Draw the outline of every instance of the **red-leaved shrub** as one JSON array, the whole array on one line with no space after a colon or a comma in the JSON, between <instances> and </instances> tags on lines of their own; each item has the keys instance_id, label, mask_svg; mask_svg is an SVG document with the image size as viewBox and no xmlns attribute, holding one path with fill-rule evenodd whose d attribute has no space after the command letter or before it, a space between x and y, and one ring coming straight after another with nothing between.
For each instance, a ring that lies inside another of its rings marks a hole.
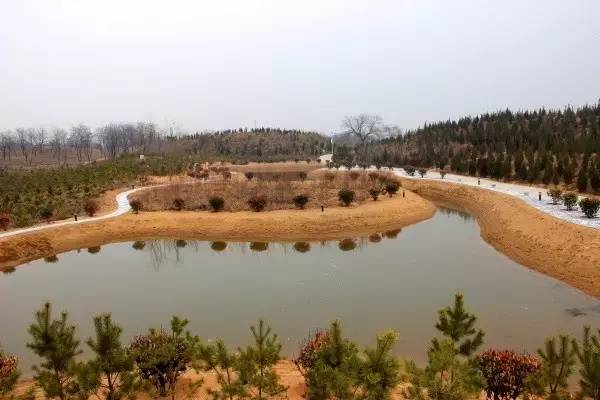
<instances>
[{"instance_id":1,"label":"red-leaved shrub","mask_svg":"<svg viewBox=\"0 0 600 400\"><path fill-rule=\"evenodd\" d=\"M529 375L537 372L541 367L541 362L537 357L527 354L521 354L508 350L496 350L490 349L477 356L476 360L478 367L486 381L486 394L488 399L509 399L513 400L522 394L525 387L525 380Z\"/></svg>"}]
</instances>

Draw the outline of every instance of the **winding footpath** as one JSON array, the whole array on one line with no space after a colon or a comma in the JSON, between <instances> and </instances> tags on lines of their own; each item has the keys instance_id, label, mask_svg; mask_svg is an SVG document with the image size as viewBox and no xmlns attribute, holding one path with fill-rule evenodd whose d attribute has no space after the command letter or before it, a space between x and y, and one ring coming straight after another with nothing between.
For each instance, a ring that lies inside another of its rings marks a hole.
<instances>
[{"instance_id":1,"label":"winding footpath","mask_svg":"<svg viewBox=\"0 0 600 400\"><path fill-rule=\"evenodd\" d=\"M72 220L67 220L50 224L33 226L28 228L19 229L6 232L0 234L0 239L14 236L26 233L34 232L67 225L80 224L112 218L122 215L130 211L131 209L128 198L129 195L140 190L146 189L148 187L140 187L117 194L115 198L117 206L116 210L108 214L96 217L80 218L76 221Z\"/></svg>"},{"instance_id":2,"label":"winding footpath","mask_svg":"<svg viewBox=\"0 0 600 400\"><path fill-rule=\"evenodd\" d=\"M440 182L446 182L480 188L509 195L517 198L531 206L547 214L568 222L600 230L600 218L586 218L579 210L567 211L563 205L553 205L546 189L523 185L499 182L487 179L451 174L446 174L443 180L438 172L428 171L425 177L410 176L401 168L396 168L392 171L397 175L407 179L422 180L430 180ZM82 218L77 221L69 220L0 233L0 239L67 225L80 224L112 218L128 213L131 209L128 198L129 194L149 188L147 187L139 187L118 194L115 199L117 206L116 210L108 214L96 217ZM541 201L539 198L541 192Z\"/></svg>"},{"instance_id":3,"label":"winding footpath","mask_svg":"<svg viewBox=\"0 0 600 400\"><path fill-rule=\"evenodd\" d=\"M499 182L488 179L466 176L451 174L446 174L443 180L438 172L430 171L423 178L416 176L410 176L401 168L395 168L394 173L402 178L418 180L428 180L440 182L446 182L480 188L491 191L506 194L517 198L531 206L543 212L552 216L568 222L596 229L600 229L600 218L586 218L577 206L574 210L569 211L561 204L552 204L546 189L531 186ZM541 201L539 197L541 193Z\"/></svg>"}]
</instances>

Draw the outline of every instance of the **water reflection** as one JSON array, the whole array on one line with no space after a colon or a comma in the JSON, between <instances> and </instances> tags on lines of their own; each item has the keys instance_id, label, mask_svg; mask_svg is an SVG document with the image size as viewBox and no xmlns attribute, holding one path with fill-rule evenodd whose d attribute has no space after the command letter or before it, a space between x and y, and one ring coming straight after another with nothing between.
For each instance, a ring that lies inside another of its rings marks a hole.
<instances>
[{"instance_id":1,"label":"water reflection","mask_svg":"<svg viewBox=\"0 0 600 400\"><path fill-rule=\"evenodd\" d=\"M466 212L455 209L443 207L438 206L438 211L442 214L448 216L458 216L465 222L469 222L473 221L474 217L470 214Z\"/></svg>"},{"instance_id":2,"label":"water reflection","mask_svg":"<svg viewBox=\"0 0 600 400\"><path fill-rule=\"evenodd\" d=\"M16 268L14 267L9 267L2 270L3 275L4 274L10 274L16 271Z\"/></svg>"},{"instance_id":3,"label":"water reflection","mask_svg":"<svg viewBox=\"0 0 600 400\"><path fill-rule=\"evenodd\" d=\"M300 253L305 253L309 251L310 251L311 248L310 243L306 242L296 242L293 246L294 250L295 250Z\"/></svg>"},{"instance_id":4,"label":"water reflection","mask_svg":"<svg viewBox=\"0 0 600 400\"><path fill-rule=\"evenodd\" d=\"M47 263L54 263L58 262L58 257L56 255L52 255L52 256L45 257L44 260Z\"/></svg>"},{"instance_id":5,"label":"water reflection","mask_svg":"<svg viewBox=\"0 0 600 400\"><path fill-rule=\"evenodd\" d=\"M383 233L384 237L385 237L388 239L395 239L401 231L401 229L396 229L394 230L389 230Z\"/></svg>"},{"instance_id":6,"label":"water reflection","mask_svg":"<svg viewBox=\"0 0 600 400\"><path fill-rule=\"evenodd\" d=\"M338 248L343 251L350 251L355 249L357 245L355 240L350 238L349 238L341 240L338 244Z\"/></svg>"},{"instance_id":7,"label":"water reflection","mask_svg":"<svg viewBox=\"0 0 600 400\"><path fill-rule=\"evenodd\" d=\"M251 242L249 246L249 247L252 251L261 252L268 250L269 245L268 244L267 242Z\"/></svg>"},{"instance_id":8,"label":"water reflection","mask_svg":"<svg viewBox=\"0 0 600 400\"><path fill-rule=\"evenodd\" d=\"M379 243L382 239L381 235L377 233L376 233L369 236L369 241L373 243Z\"/></svg>"},{"instance_id":9,"label":"water reflection","mask_svg":"<svg viewBox=\"0 0 600 400\"><path fill-rule=\"evenodd\" d=\"M178 248L185 248L187 245L187 241L185 240L180 239L175 241L175 246Z\"/></svg>"},{"instance_id":10,"label":"water reflection","mask_svg":"<svg viewBox=\"0 0 600 400\"><path fill-rule=\"evenodd\" d=\"M213 250L219 252L224 251L227 247L227 243L223 241L214 241L216 242L211 242L210 247Z\"/></svg>"},{"instance_id":11,"label":"water reflection","mask_svg":"<svg viewBox=\"0 0 600 400\"><path fill-rule=\"evenodd\" d=\"M88 253L92 254L96 254L100 252L101 250L101 246L92 246L94 247L90 247L87 249Z\"/></svg>"},{"instance_id":12,"label":"water reflection","mask_svg":"<svg viewBox=\"0 0 600 400\"><path fill-rule=\"evenodd\" d=\"M146 244L146 242L144 241L136 241L132 244L132 248L136 250L142 250L145 248Z\"/></svg>"}]
</instances>

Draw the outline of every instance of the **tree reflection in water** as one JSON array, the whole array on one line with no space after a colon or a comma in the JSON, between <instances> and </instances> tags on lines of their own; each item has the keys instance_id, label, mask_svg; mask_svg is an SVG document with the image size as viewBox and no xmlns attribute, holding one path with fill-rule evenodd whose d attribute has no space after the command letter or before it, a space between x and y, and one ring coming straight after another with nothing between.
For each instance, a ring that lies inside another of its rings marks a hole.
<instances>
[{"instance_id":1,"label":"tree reflection in water","mask_svg":"<svg viewBox=\"0 0 600 400\"><path fill-rule=\"evenodd\" d=\"M224 251L227 247L227 242L221 241L210 242L210 248L215 251L219 252Z\"/></svg>"},{"instance_id":2,"label":"tree reflection in water","mask_svg":"<svg viewBox=\"0 0 600 400\"><path fill-rule=\"evenodd\" d=\"M295 242L293 246L294 250L295 250L300 253L305 253L311 250L311 248L310 243L306 242Z\"/></svg>"}]
</instances>

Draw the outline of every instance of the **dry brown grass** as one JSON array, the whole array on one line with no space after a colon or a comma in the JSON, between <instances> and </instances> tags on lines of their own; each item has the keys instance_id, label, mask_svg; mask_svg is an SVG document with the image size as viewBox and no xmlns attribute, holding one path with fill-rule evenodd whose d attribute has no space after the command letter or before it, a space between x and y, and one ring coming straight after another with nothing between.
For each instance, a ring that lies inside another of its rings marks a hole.
<instances>
[{"instance_id":1,"label":"dry brown grass","mask_svg":"<svg viewBox=\"0 0 600 400\"><path fill-rule=\"evenodd\" d=\"M276 179L272 175L270 180L258 179L254 178L250 181L243 177L229 180L220 179L206 182L198 182L182 184L178 183L133 194L130 198L138 200L143 203L145 211L161 211L173 209L173 203L175 199L183 199L186 210L209 210L209 199L215 196L222 197L225 201L224 211L241 211L250 209L247 202L251 197L264 196L268 200L264 211L296 208L292 199L299 194L305 194L310 198L306 208L330 207L339 206L338 191L343 188L347 188L355 192L355 202L359 203L371 200L368 190L372 188L381 188L386 179L392 179L391 175L382 172L376 173L354 172L329 172L310 177L306 180L291 180L291 175L281 176Z\"/></svg>"}]
</instances>

